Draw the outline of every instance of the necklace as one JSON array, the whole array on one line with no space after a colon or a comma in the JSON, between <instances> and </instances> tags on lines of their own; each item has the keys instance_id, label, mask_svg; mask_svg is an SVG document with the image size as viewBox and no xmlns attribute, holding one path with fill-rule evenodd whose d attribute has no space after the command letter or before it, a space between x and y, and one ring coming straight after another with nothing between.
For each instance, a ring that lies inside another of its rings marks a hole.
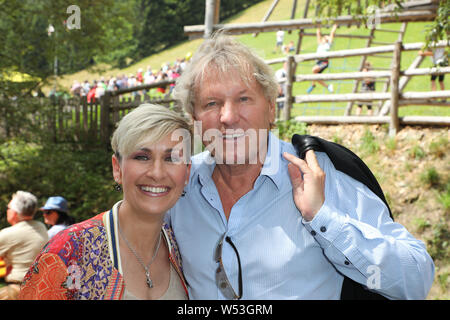
<instances>
[{"instance_id":1,"label":"necklace","mask_svg":"<svg viewBox=\"0 0 450 320\"><path fill-rule=\"evenodd\" d=\"M124 235L120 227L119 220L118 222L118 226L119 232L123 239L124 239L127 246L136 258L140 265L144 268L146 277L146 282L149 288L153 288L153 283L150 277L150 273L149 270L150 266L153 262L157 255L160 245L162 236L160 230L159 236L154 253L151 260L147 266L144 264L142 259L141 258L133 248L127 239Z\"/></svg>"}]
</instances>

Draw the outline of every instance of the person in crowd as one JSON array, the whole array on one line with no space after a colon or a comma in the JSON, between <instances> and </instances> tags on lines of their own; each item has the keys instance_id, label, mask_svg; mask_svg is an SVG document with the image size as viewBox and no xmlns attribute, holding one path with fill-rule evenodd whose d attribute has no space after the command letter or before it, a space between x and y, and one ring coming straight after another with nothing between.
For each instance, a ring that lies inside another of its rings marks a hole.
<instances>
[{"instance_id":1,"label":"person in crowd","mask_svg":"<svg viewBox=\"0 0 450 320\"><path fill-rule=\"evenodd\" d=\"M87 102L90 103L95 103L96 101L96 97L97 81L94 80L93 85L90 89L87 95Z\"/></svg>"},{"instance_id":2,"label":"person in crowd","mask_svg":"<svg viewBox=\"0 0 450 320\"><path fill-rule=\"evenodd\" d=\"M54 197L49 197L44 206L39 209L43 212L44 223L51 226L48 232L49 239L53 238L57 233L65 229L69 226L74 223L74 220L69 214L68 204L66 199L60 196L52 196Z\"/></svg>"},{"instance_id":3,"label":"person in crowd","mask_svg":"<svg viewBox=\"0 0 450 320\"><path fill-rule=\"evenodd\" d=\"M279 83L279 87L278 98L286 97L285 96L286 88L286 84L287 68L288 66L286 61L285 61L282 68L278 69L275 73L275 77L278 83ZM281 108L282 110L284 106L284 102L277 102L277 117L278 119L280 114Z\"/></svg>"},{"instance_id":4,"label":"person in crowd","mask_svg":"<svg viewBox=\"0 0 450 320\"><path fill-rule=\"evenodd\" d=\"M375 92L375 83L376 83L374 78L366 78L362 80L361 93L371 93ZM367 112L368 116L373 114L372 105L372 101L367 101L366 103L367 108ZM372 67L370 62L366 61L362 70L363 72L367 72L371 71ZM364 103L360 102L357 104L356 115L360 115L362 111L363 104Z\"/></svg>"},{"instance_id":5,"label":"person in crowd","mask_svg":"<svg viewBox=\"0 0 450 320\"><path fill-rule=\"evenodd\" d=\"M294 41L291 40L288 44L288 45L284 47L284 50L285 54L288 54L295 51L295 48Z\"/></svg>"},{"instance_id":6,"label":"person in crowd","mask_svg":"<svg viewBox=\"0 0 450 320\"><path fill-rule=\"evenodd\" d=\"M70 90L70 91L73 96L80 97L83 89L80 83L76 80L74 80L73 84Z\"/></svg>"},{"instance_id":7,"label":"person in crowd","mask_svg":"<svg viewBox=\"0 0 450 320\"><path fill-rule=\"evenodd\" d=\"M364 185L334 168L326 153L308 150L305 161L296 157L293 145L277 138L270 130L274 125L278 87L273 70L247 47L220 32L211 39L204 40L192 58L189 66L178 79L173 96L194 121L195 134L201 136L205 151L191 157L192 167L186 193L167 214L166 220L172 227L179 245L184 274L189 285L189 296L193 299L340 299L344 277L349 278L371 291L390 299L425 299L433 281L434 265L424 243L416 239L401 225L392 221L385 203Z\"/></svg>"},{"instance_id":8,"label":"person in crowd","mask_svg":"<svg viewBox=\"0 0 450 320\"><path fill-rule=\"evenodd\" d=\"M445 67L449 65L448 58L446 51L444 47L436 47L436 48L424 50L424 51L420 50L418 54L424 56L429 56L432 61L433 67ZM436 78L439 82L440 90L445 90L444 80L445 74L438 75L431 75L431 90L436 92L437 88L436 83Z\"/></svg>"},{"instance_id":9,"label":"person in crowd","mask_svg":"<svg viewBox=\"0 0 450 320\"><path fill-rule=\"evenodd\" d=\"M29 268L40 251L48 240L47 230L44 224L34 219L35 214L37 210L37 197L28 192L20 190L13 194L7 208L7 221L11 226L0 230L0 256L11 269L11 271L5 278L7 286L0 288L0 300L16 300L19 293L20 284Z\"/></svg>"},{"instance_id":10,"label":"person in crowd","mask_svg":"<svg viewBox=\"0 0 450 320\"><path fill-rule=\"evenodd\" d=\"M276 33L276 44L275 49L273 53L280 52L282 51L284 40L284 35L286 33L282 30L278 30Z\"/></svg>"},{"instance_id":11,"label":"person in crowd","mask_svg":"<svg viewBox=\"0 0 450 320\"><path fill-rule=\"evenodd\" d=\"M123 199L114 205L111 209L83 222L70 226L53 237L41 252L25 276L20 295L20 299L121 299L126 300L149 299L186 299L188 295L181 268L177 246L171 230L164 222L164 216L167 210L172 207L182 194L189 178L190 165L188 161L190 154L190 126L185 118L163 106L148 104L143 104L123 117L113 135L111 144L114 153L112 157L113 176L116 183L116 190L123 193ZM180 142L179 132L184 134Z\"/></svg>"},{"instance_id":12,"label":"person in crowd","mask_svg":"<svg viewBox=\"0 0 450 320\"><path fill-rule=\"evenodd\" d=\"M316 34L318 46L316 52L319 53L325 53L330 51L333 43L335 34L338 26L334 24L330 33L330 35L322 35L320 27L316 29ZM322 73L327 67L328 69L329 62L327 58L323 59L319 59L316 63L312 69L312 73ZM331 94L333 91L333 85L331 84L327 85L323 80L318 80L312 82L311 86L307 90L308 94L312 92L316 86L316 82L320 84L326 88Z\"/></svg>"}]
</instances>

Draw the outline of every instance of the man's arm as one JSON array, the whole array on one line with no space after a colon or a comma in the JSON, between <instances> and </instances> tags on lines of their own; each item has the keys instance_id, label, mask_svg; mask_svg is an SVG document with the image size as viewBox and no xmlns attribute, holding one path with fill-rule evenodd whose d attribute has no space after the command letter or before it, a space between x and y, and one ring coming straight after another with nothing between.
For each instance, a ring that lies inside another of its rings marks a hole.
<instances>
[{"instance_id":1,"label":"man's arm","mask_svg":"<svg viewBox=\"0 0 450 320\"><path fill-rule=\"evenodd\" d=\"M316 30L316 36L318 45L319 44L321 43L321 39L322 35L321 37L321 31L319 26Z\"/></svg>"},{"instance_id":2,"label":"man's arm","mask_svg":"<svg viewBox=\"0 0 450 320\"><path fill-rule=\"evenodd\" d=\"M336 170L328 157L325 153L317 153L317 164L311 156L304 164L292 158L286 160L301 164L300 168L303 173L303 179L297 176L290 170L293 188L297 189L297 196L294 189L294 197L305 196L302 201L295 201L303 217L303 223L323 249L324 254L339 272L373 290L391 299L425 299L431 287L434 276L434 264L426 249L425 243L416 239L401 225L391 220L386 204L364 185L345 174ZM309 187L315 193L319 193L322 185L322 176L326 176L324 185L323 202L320 195L316 195L309 200L305 200ZM323 203L318 211L315 210L320 203ZM302 204L303 208L298 206L299 202L307 202ZM324 172L320 173L317 166ZM312 172L317 170L319 174Z\"/></svg>"}]
</instances>

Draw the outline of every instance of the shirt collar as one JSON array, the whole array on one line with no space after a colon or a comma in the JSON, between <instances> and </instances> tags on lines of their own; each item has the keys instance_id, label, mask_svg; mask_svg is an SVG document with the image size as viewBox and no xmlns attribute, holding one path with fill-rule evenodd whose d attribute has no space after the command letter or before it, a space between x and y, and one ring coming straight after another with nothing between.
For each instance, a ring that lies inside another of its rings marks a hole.
<instances>
[{"instance_id":1,"label":"shirt collar","mask_svg":"<svg viewBox=\"0 0 450 320\"><path fill-rule=\"evenodd\" d=\"M281 168L284 162L284 158L281 157L282 149L282 142L269 131L268 144L268 148L262 169L259 176L266 176L272 180L276 187L280 190L282 185L283 176ZM198 158L200 164L197 171L199 183L203 186L207 183L207 179L211 179L216 163L214 158L210 155L209 151L204 151Z\"/></svg>"}]
</instances>

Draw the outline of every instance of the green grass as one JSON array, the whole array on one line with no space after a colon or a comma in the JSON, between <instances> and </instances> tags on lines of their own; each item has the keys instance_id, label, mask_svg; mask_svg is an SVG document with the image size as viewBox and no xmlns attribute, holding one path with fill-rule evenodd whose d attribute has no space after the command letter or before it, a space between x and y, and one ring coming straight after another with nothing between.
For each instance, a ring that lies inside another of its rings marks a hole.
<instances>
[{"instance_id":1,"label":"green grass","mask_svg":"<svg viewBox=\"0 0 450 320\"><path fill-rule=\"evenodd\" d=\"M148 57L125 69L111 69L101 74L106 77L134 73L140 68L146 69L149 65L154 69L159 69L162 63L172 62L179 58L183 57L189 52L194 53L203 40L186 41L157 54ZM254 49L256 53L266 60L283 56L283 53L274 53L275 41L275 32L264 32L255 37L251 34L247 34L236 36L239 40ZM342 103L314 103L295 104L291 116L306 115L343 115L347 102ZM256 22L261 21L273 0L266 0L247 9L233 17L220 23L233 23ZM450 116L450 108L423 106L409 106L400 108L399 116L414 115ZM324 73L333 73L357 71L360 63L361 57L330 59L330 66ZM426 22L408 23L404 39L405 43L424 41ZM289 20L293 2L289 0L280 0L268 21ZM361 48L366 47L366 39L335 38L332 50L339 50ZM86 79L91 80L97 79L101 76L86 69L75 74L66 76L59 82L65 87L69 87L75 79L82 81ZM430 82L428 76L416 76L406 86L405 91L430 91ZM353 81L347 80L343 81L333 81L335 93L351 93L353 88ZM314 35L303 38L301 54L315 52L317 43ZM348 28L343 26L337 30L337 34L368 35L370 31L364 27L357 28L356 26ZM376 31L374 41L395 43L398 34ZM418 52L403 52L401 60L401 70L407 69L416 56ZM391 60L373 57L369 57L369 61L376 67L389 68ZM298 95L305 94L310 82L294 83L293 94ZM314 62L310 61L298 64L297 73L310 73ZM303 12L305 0L299 0L297 6L295 18L303 18ZM285 44L292 40L297 44L298 32L285 33ZM400 23L382 24L383 29L400 30ZM318 85L312 94L328 94L325 88ZM420 67L431 67L431 61L427 56ZM384 84L376 83L376 92L382 92ZM450 88L449 75L445 80L445 88ZM313 18L314 11L310 8L308 18ZM273 65L274 70L281 68L281 64ZM315 29L307 29L307 33L315 33ZM323 28L322 33L329 33L329 29Z\"/></svg>"}]
</instances>

